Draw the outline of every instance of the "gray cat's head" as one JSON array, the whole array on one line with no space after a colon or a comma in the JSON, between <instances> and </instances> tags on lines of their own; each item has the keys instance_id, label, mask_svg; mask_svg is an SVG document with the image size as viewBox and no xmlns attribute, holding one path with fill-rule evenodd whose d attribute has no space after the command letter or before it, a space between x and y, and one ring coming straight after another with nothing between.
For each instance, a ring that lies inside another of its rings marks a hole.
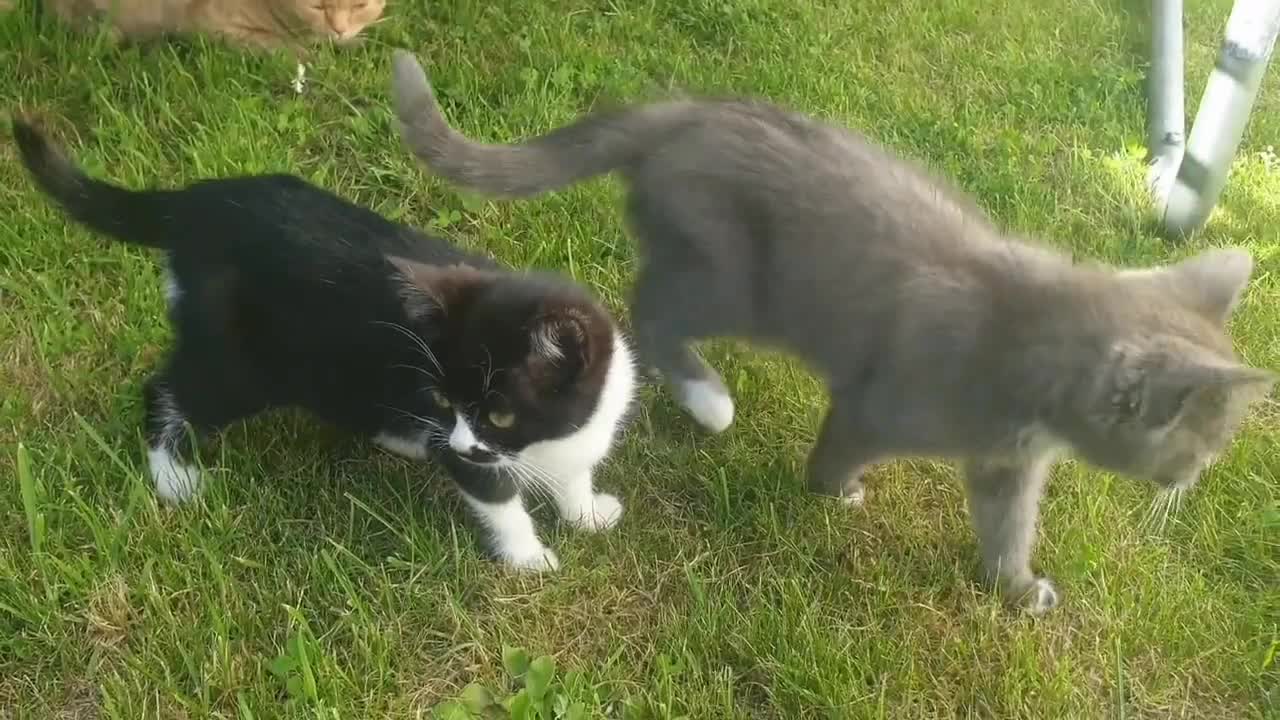
<instances>
[{"instance_id":1,"label":"gray cat's head","mask_svg":"<svg viewBox=\"0 0 1280 720\"><path fill-rule=\"evenodd\" d=\"M1118 308L1101 314L1099 321L1114 331L1101 349L1097 370L1074 389L1068 437L1077 452L1089 462L1119 472L1142 477L1168 488L1188 489L1227 446L1251 403L1267 393L1279 376L1270 371L1244 366L1236 357L1224 327L1236 307L1252 272L1252 259L1245 250L1210 250L1175 265L1147 270L1119 272L1114 278Z\"/></svg>"}]
</instances>

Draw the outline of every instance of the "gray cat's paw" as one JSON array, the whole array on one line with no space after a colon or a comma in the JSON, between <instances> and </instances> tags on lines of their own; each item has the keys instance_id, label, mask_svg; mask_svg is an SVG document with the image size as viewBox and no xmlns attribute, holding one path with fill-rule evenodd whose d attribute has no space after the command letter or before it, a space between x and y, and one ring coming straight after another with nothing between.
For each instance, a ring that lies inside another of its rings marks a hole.
<instances>
[{"instance_id":1,"label":"gray cat's paw","mask_svg":"<svg viewBox=\"0 0 1280 720\"><path fill-rule=\"evenodd\" d=\"M1024 610L1034 616L1041 616L1053 609L1059 604L1059 594L1052 582L1046 578L1037 578L1021 598L1020 604Z\"/></svg>"},{"instance_id":2,"label":"gray cat's paw","mask_svg":"<svg viewBox=\"0 0 1280 720\"><path fill-rule=\"evenodd\" d=\"M722 386L706 380L680 382L676 389L677 400L699 424L711 432L716 433L722 432L732 424L734 413L734 404L732 398Z\"/></svg>"},{"instance_id":3,"label":"gray cat's paw","mask_svg":"<svg viewBox=\"0 0 1280 720\"><path fill-rule=\"evenodd\" d=\"M865 490L861 487L846 489L839 499L843 504L850 508L862 508L865 502Z\"/></svg>"}]
</instances>

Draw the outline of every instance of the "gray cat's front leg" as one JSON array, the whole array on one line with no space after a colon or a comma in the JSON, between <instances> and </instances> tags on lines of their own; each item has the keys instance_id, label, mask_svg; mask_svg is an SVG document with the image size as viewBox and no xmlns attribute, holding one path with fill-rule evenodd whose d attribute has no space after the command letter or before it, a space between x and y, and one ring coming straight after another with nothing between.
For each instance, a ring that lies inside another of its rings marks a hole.
<instances>
[{"instance_id":1,"label":"gray cat's front leg","mask_svg":"<svg viewBox=\"0 0 1280 720\"><path fill-rule=\"evenodd\" d=\"M1010 601L1016 602L1034 615L1041 615L1058 605L1058 593L1049 579L1035 576L1031 569L1030 560L1036 536L1039 502L1053 457L1045 456L1024 461L1008 460L970 460L965 465L965 479L971 518L977 534L985 578L989 584L993 585Z\"/></svg>"}]
</instances>

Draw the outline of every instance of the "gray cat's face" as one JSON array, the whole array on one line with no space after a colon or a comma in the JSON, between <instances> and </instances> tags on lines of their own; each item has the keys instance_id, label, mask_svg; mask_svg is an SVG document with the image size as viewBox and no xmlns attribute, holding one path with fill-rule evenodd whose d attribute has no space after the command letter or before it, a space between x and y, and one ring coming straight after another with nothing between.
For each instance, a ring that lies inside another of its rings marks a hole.
<instances>
[{"instance_id":1,"label":"gray cat's face","mask_svg":"<svg viewBox=\"0 0 1280 720\"><path fill-rule=\"evenodd\" d=\"M1143 308L1133 309L1138 334L1111 347L1103 364L1081 397L1082 432L1073 441L1077 451L1090 462L1120 472L1146 478L1164 487L1188 489L1228 445L1252 402L1266 394L1278 377L1273 373L1240 364L1222 327L1235 308L1253 267L1247 255L1228 251L1209 251L1175 266L1147 271L1121 273L1122 281L1140 285L1142 290L1176 298L1174 309L1152 316Z\"/></svg>"}]
</instances>

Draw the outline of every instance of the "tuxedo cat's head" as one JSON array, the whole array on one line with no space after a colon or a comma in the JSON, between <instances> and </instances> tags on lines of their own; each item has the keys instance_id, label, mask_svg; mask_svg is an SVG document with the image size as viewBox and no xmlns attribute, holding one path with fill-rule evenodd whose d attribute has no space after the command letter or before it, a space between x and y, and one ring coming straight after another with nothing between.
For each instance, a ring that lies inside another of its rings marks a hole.
<instances>
[{"instance_id":1,"label":"tuxedo cat's head","mask_svg":"<svg viewBox=\"0 0 1280 720\"><path fill-rule=\"evenodd\" d=\"M577 449L588 464L602 458L632 397L634 381L630 353L605 309L582 289L556 278L473 269L465 266L433 267L393 258L409 282L405 293L410 313L426 317L438 328L432 345L438 375L430 392L434 407L432 445L476 465L519 466L531 448L555 442L587 443ZM609 432L591 433L594 425Z\"/></svg>"}]
</instances>

